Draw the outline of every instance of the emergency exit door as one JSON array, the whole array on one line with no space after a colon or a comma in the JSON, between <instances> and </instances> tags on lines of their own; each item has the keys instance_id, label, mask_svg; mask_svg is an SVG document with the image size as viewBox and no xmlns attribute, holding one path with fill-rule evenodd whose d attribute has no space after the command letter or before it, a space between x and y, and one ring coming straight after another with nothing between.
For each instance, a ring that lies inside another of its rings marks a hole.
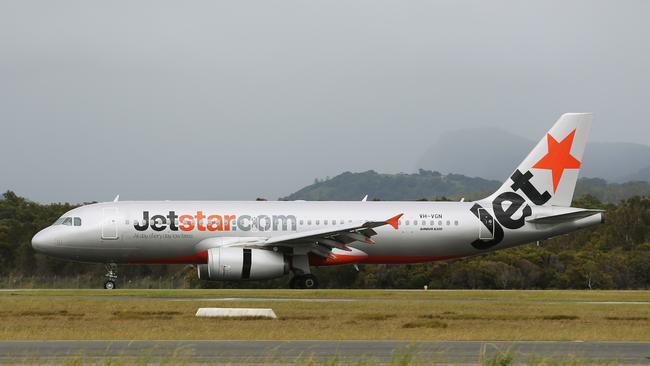
<instances>
[{"instance_id":1,"label":"emergency exit door","mask_svg":"<svg viewBox=\"0 0 650 366\"><path fill-rule=\"evenodd\" d=\"M103 208L103 218L101 232L101 238L104 240L113 240L118 239L118 212L117 208L111 207L113 208Z\"/></svg>"},{"instance_id":2,"label":"emergency exit door","mask_svg":"<svg viewBox=\"0 0 650 366\"><path fill-rule=\"evenodd\" d=\"M494 219L485 208L478 208L478 216L480 221L479 228L479 239L487 241L494 239L494 228L495 226Z\"/></svg>"}]
</instances>

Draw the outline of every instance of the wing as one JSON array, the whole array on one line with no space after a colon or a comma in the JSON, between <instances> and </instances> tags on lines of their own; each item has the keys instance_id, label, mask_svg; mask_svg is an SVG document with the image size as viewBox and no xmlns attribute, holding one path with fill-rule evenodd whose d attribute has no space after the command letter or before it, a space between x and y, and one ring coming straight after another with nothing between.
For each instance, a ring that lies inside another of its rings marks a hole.
<instances>
[{"instance_id":1,"label":"wing","mask_svg":"<svg viewBox=\"0 0 650 366\"><path fill-rule=\"evenodd\" d=\"M369 244L373 244L371 237L377 234L374 228L386 225L390 225L397 229L399 218L404 214L399 214L385 221L371 221L358 225L354 225L340 226L335 229L327 228L278 236L270 238L265 242L266 246L280 243L287 244L291 244L318 243L342 249L345 249L344 244L359 241Z\"/></svg>"},{"instance_id":2,"label":"wing","mask_svg":"<svg viewBox=\"0 0 650 366\"><path fill-rule=\"evenodd\" d=\"M214 238L204 240L201 244L206 247L219 246L269 247L274 246L303 247L313 247L311 251L322 256L326 257L332 249L336 248L346 251L351 251L347 244L357 241L369 244L373 244L372 236L378 234L374 229L385 225L389 225L396 229L398 228L398 223L403 214L399 214L384 221L371 221L365 222L359 225L346 225L294 233L266 238L262 237L248 238Z\"/></svg>"}]
</instances>

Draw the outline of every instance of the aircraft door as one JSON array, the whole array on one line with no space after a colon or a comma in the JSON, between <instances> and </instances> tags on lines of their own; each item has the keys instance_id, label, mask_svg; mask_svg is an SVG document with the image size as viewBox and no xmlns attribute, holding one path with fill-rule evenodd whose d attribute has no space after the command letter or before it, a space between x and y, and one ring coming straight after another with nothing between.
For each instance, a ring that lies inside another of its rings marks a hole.
<instances>
[{"instance_id":1,"label":"aircraft door","mask_svg":"<svg viewBox=\"0 0 650 366\"><path fill-rule=\"evenodd\" d=\"M101 238L104 240L114 240L118 239L118 227L117 223L118 217L118 210L114 207L109 208L103 208L103 218L101 232Z\"/></svg>"},{"instance_id":2,"label":"aircraft door","mask_svg":"<svg viewBox=\"0 0 650 366\"><path fill-rule=\"evenodd\" d=\"M483 208L478 208L478 214L480 222L479 227L479 239L488 241L494 239L494 230L495 226L494 219L487 211L487 210Z\"/></svg>"}]
</instances>

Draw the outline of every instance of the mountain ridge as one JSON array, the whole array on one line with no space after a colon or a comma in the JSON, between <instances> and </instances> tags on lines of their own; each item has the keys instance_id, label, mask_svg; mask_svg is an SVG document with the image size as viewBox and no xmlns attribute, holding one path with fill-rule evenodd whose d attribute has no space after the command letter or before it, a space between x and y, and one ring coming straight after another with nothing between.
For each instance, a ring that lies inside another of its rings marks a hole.
<instances>
[{"instance_id":1,"label":"mountain ridge","mask_svg":"<svg viewBox=\"0 0 650 366\"><path fill-rule=\"evenodd\" d=\"M536 145L535 141L516 135L504 130L486 127L477 127L444 132L437 141L424 152L416 164L416 168L439 171L443 173L452 172L469 176L475 176L491 179L504 180L532 149ZM623 183L630 180L639 180L650 181L650 146L636 143L614 142L588 142L583 160L580 177L593 177L605 179L610 182Z\"/></svg>"},{"instance_id":2,"label":"mountain ridge","mask_svg":"<svg viewBox=\"0 0 650 366\"><path fill-rule=\"evenodd\" d=\"M416 173L401 173L395 174L379 173L373 170L355 173L347 171L332 178L321 180L316 179L314 183L282 198L279 200L308 200L312 201L329 200L353 201L360 200L367 194L369 199L403 201L447 199L456 200L464 198L470 201L490 196L503 182L477 177L470 177L460 174L443 174L439 172L421 169ZM622 200L635 196L650 196L650 183L641 181L620 183L610 183L601 178L580 178L577 184L574 198L590 195L605 203L617 203Z\"/></svg>"}]
</instances>

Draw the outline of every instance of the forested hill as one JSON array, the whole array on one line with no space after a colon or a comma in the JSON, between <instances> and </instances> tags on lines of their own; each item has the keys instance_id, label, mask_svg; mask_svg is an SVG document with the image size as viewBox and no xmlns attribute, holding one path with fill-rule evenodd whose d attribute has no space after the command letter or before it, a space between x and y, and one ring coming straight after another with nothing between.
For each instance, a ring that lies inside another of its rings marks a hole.
<instances>
[{"instance_id":1,"label":"forested hill","mask_svg":"<svg viewBox=\"0 0 650 366\"><path fill-rule=\"evenodd\" d=\"M371 170L359 173L345 172L331 179L317 180L312 184L280 199L284 200L334 200L351 201L360 200L367 194L369 199L392 200L418 200L423 199L432 200L446 198L456 200L464 197L469 200L486 197L499 187L502 182L453 174L444 175L438 172L420 169L418 173L408 174L382 174ZM594 178L581 178L576 188L575 197L590 195L605 203L616 203L634 196L650 196L650 182L609 183L602 179Z\"/></svg>"},{"instance_id":2,"label":"forested hill","mask_svg":"<svg viewBox=\"0 0 650 366\"><path fill-rule=\"evenodd\" d=\"M331 179L317 180L312 184L280 200L360 200L367 194L370 200L374 199L389 200L409 200L428 199L444 197L457 198L457 197L478 198L489 194L500 186L500 182L493 180L488 180L480 178L473 178L462 175L452 174L444 175L435 171L421 170L417 173L411 174L400 173L396 174L382 174L371 170L359 173L345 172Z\"/></svg>"}]
</instances>

